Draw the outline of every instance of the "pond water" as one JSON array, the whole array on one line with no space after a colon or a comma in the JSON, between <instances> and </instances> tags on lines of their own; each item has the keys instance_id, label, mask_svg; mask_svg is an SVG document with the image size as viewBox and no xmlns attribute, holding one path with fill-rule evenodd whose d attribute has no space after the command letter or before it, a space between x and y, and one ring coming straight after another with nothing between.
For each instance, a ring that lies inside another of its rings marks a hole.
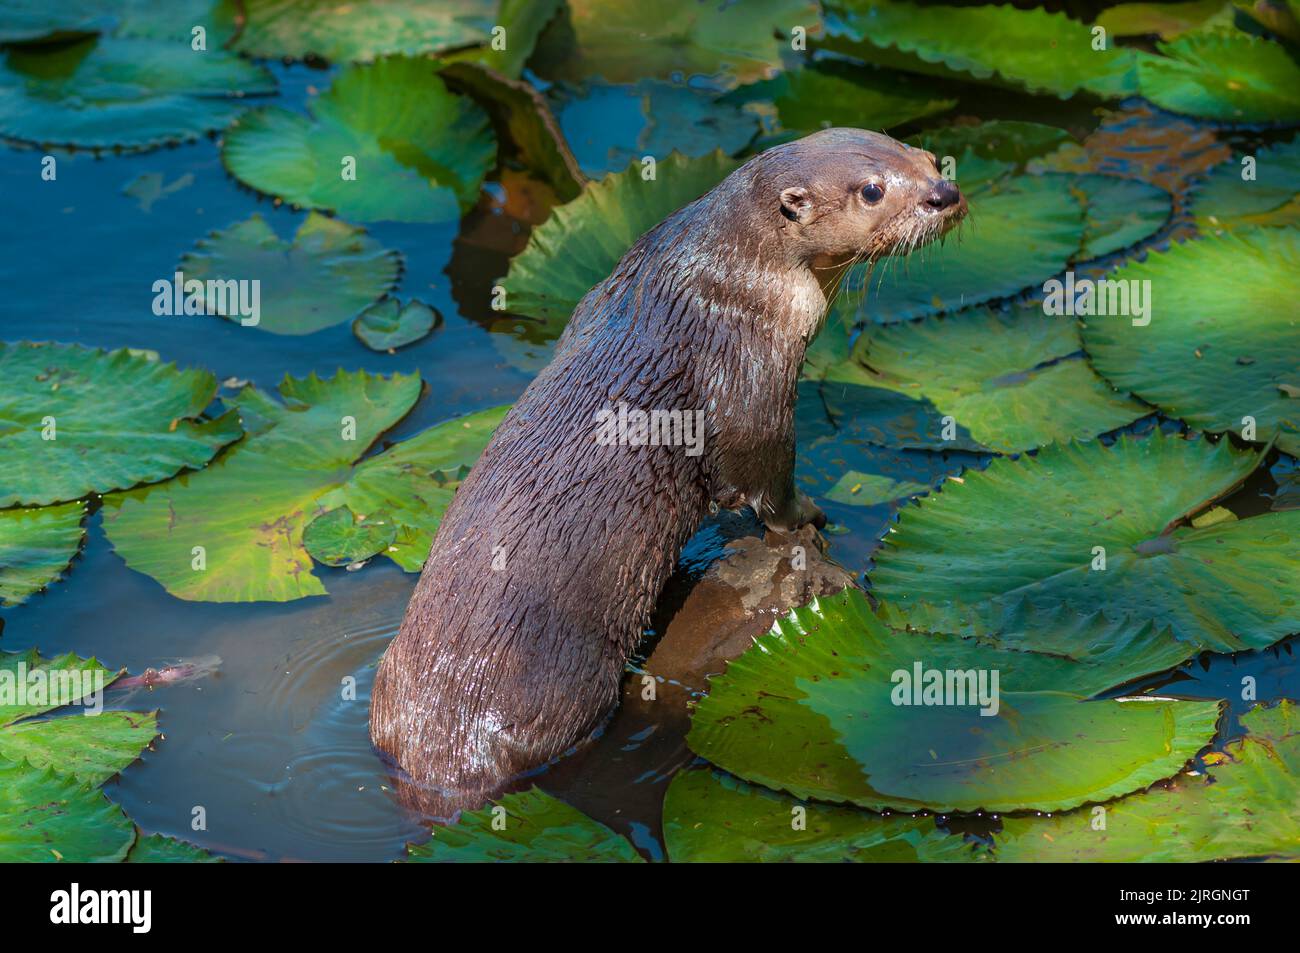
<instances>
[{"instance_id":1,"label":"pond water","mask_svg":"<svg viewBox=\"0 0 1300 953\"><path fill-rule=\"evenodd\" d=\"M38 647L46 656L70 650L137 673L181 660L220 658L195 678L109 696L121 708L160 707L163 738L105 791L146 831L178 835L231 859L388 861L400 857L404 843L427 836L391 797L386 769L368 744L368 694L376 663L398 626L416 579L384 559L355 572L322 568L331 595L284 604L203 604L173 599L153 580L127 568L108 546L96 512L89 518L87 544L65 580L19 608L0 610L4 650ZM2 223L0 339L53 340L154 349L165 359L273 389L282 376L360 368L381 373L420 371L427 391L413 412L386 439L396 440L461 413L512 401L529 381L508 323L491 332L486 290L521 244L527 228L501 209L527 203L494 183L467 225L373 225L371 234L406 257L399 295L420 297L441 311L446 323L426 340L390 355L362 348L345 324L300 338L257 333L218 318L153 316L151 284L172 274L178 259L203 235L260 211L283 237L306 215L255 196L225 173L212 140L185 146L126 157L60 153L57 181L40 180L40 151L5 147L0 169L0 219ZM562 765L537 777L538 784L626 835L649 857L661 857L658 808L671 772L691 759L678 728L621 724L584 756L580 771ZM1229 699L1239 714L1241 678L1256 675L1261 698L1300 696L1300 677L1291 642L1263 652L1199 659L1171 679L1167 690L1189 696ZM822 501L837 529L829 553L860 574L891 514L888 507L855 507ZM304 103L310 87L325 88L330 73L301 66L276 68L283 103ZM809 489L824 488L836 456L808 443L799 470ZM148 207L124 190L141 177L157 174L166 188ZM717 536L705 529L688 554L696 568L718 553ZM606 123L598 110L565 119L571 136L581 122ZM1251 485L1237 497L1244 512L1266 487ZM1097 120L1085 108L1075 118L1075 132L1086 132ZM207 830L190 830L195 806L206 811ZM345 698L341 687L348 676L356 677L356 698ZM919 474L935 464L899 461ZM532 346L531 362L544 361L545 347ZM1012 96L998 111L1016 108Z\"/></svg>"}]
</instances>

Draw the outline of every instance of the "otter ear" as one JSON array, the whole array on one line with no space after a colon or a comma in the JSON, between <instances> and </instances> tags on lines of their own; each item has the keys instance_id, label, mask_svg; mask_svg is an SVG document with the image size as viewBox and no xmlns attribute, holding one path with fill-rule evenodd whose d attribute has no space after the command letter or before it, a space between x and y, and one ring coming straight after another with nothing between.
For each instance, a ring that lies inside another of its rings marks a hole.
<instances>
[{"instance_id":1,"label":"otter ear","mask_svg":"<svg viewBox=\"0 0 1300 953\"><path fill-rule=\"evenodd\" d=\"M808 189L801 187L791 187L783 190L779 195L783 213L787 218L805 225L811 219L813 211L813 205Z\"/></svg>"}]
</instances>

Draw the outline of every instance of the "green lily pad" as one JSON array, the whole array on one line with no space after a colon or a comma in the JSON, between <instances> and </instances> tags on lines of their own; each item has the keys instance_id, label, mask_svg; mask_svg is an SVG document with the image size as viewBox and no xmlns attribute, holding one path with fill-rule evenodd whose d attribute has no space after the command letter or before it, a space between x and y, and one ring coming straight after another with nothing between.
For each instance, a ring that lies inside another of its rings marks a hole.
<instances>
[{"instance_id":1,"label":"green lily pad","mask_svg":"<svg viewBox=\"0 0 1300 953\"><path fill-rule=\"evenodd\" d=\"M336 63L364 61L391 54L421 55L486 41L495 20L497 4L494 0L457 0L453 4L430 3L425 0L371 0L359 3L340 3L335 0L243 0L245 20L234 49L253 57L299 59L314 57Z\"/></svg>"},{"instance_id":2,"label":"green lily pad","mask_svg":"<svg viewBox=\"0 0 1300 953\"><path fill-rule=\"evenodd\" d=\"M35 650L18 653L0 652L0 758L0 764L27 762L35 769L51 768L59 774L72 776L84 783L99 785L134 761L157 734L157 712L144 713L103 710L95 713L94 696L118 677L93 659L82 659L70 654L54 659L42 659ZM81 712L57 718L42 719L35 717L68 705L86 706Z\"/></svg>"},{"instance_id":3,"label":"green lily pad","mask_svg":"<svg viewBox=\"0 0 1300 953\"><path fill-rule=\"evenodd\" d=\"M1158 46L1164 56L1141 53L1137 62L1141 95L1168 111L1234 124L1271 123L1300 124L1300 68L1280 43L1238 32L1205 31L1187 34Z\"/></svg>"},{"instance_id":4,"label":"green lily pad","mask_svg":"<svg viewBox=\"0 0 1300 953\"><path fill-rule=\"evenodd\" d=\"M318 213L308 214L290 243L281 239L259 213L197 242L196 249L183 256L178 267L186 280L204 281L202 311L237 323L250 326L281 335L304 335L350 320L395 287L402 268L402 256L368 236L364 229ZM259 313L250 317L247 302L241 311L239 300L229 293L229 281L258 280Z\"/></svg>"},{"instance_id":5,"label":"green lily pad","mask_svg":"<svg viewBox=\"0 0 1300 953\"><path fill-rule=\"evenodd\" d=\"M851 803L874 810L994 811L1059 810L1136 791L1181 770L1214 736L1220 703L1149 698L1087 701L1097 686L1097 672L1064 657L997 647L950 635L904 636L872 614L864 594L853 587L793 611L710 683L710 694L698 703L687 740L692 750L739 777L802 798ZM939 693L923 705L922 687L939 678ZM944 680L962 690L943 695Z\"/></svg>"},{"instance_id":6,"label":"green lily pad","mask_svg":"<svg viewBox=\"0 0 1300 953\"><path fill-rule=\"evenodd\" d=\"M476 201L483 178L495 162L496 146L486 113L470 99L451 93L437 73L437 62L421 58L390 57L370 64L348 67L338 73L328 90L310 104L311 118L276 106L245 113L224 137L223 162L231 174L252 188L302 207L332 210L353 221L454 222Z\"/></svg>"},{"instance_id":7,"label":"green lily pad","mask_svg":"<svg viewBox=\"0 0 1300 953\"><path fill-rule=\"evenodd\" d=\"M1097 376L1082 357L1078 328L1072 319L1044 315L1040 306L1028 305L1006 314L982 308L942 317L869 328L856 340L849 362L827 368L824 377L869 390L851 397L853 408L874 404L893 408L900 418L896 424L879 409L881 443L900 447L984 449L1010 453L1070 439L1085 439L1120 428L1151 412L1147 407L1119 394ZM953 439L944 440L945 417L950 417Z\"/></svg>"},{"instance_id":8,"label":"green lily pad","mask_svg":"<svg viewBox=\"0 0 1300 953\"><path fill-rule=\"evenodd\" d=\"M204 26L207 49L220 49L235 32L235 5L221 0L169 0L165 5L153 0L62 0L58 3L50 3L45 0L8 0L0 11L0 43L31 43L110 33L120 37L142 37L192 42L194 26Z\"/></svg>"},{"instance_id":9,"label":"green lily pad","mask_svg":"<svg viewBox=\"0 0 1300 953\"><path fill-rule=\"evenodd\" d=\"M525 66L535 50L540 34L565 6L564 0L501 0L494 23L505 29L504 43L495 48L491 44L447 54L446 58L452 61L467 61L477 63L504 76L516 79L521 77Z\"/></svg>"},{"instance_id":10,"label":"green lily pad","mask_svg":"<svg viewBox=\"0 0 1300 953\"><path fill-rule=\"evenodd\" d=\"M1098 14L1096 23L1104 28L1110 35L1121 36L1157 35L1164 39L1170 39L1198 28L1225 7L1224 0L1185 0L1185 2L1163 3L1124 3L1105 9Z\"/></svg>"},{"instance_id":11,"label":"green lily pad","mask_svg":"<svg viewBox=\"0 0 1300 953\"><path fill-rule=\"evenodd\" d=\"M1075 259L1081 261L1102 257L1136 244L1157 232L1171 216L1173 205L1173 197L1162 189L1143 181L1107 175L1089 174L1077 176L1071 183L1072 191L1085 207L1086 225L1081 249Z\"/></svg>"},{"instance_id":12,"label":"green lily pad","mask_svg":"<svg viewBox=\"0 0 1300 953\"><path fill-rule=\"evenodd\" d=\"M1215 443L1156 432L1145 438L1123 437L1109 447L1097 442L1048 447L1031 459L997 460L906 510L878 553L871 577L877 597L906 612L915 603L936 605L940 627L954 632L967 608L1019 601L1086 612L1104 605L1114 616L1169 625L1178 638L1200 648L1223 651L1265 647L1300 629L1300 512L1270 513L1196 529L1181 524L1230 492L1258 467L1259 454L1235 450L1226 439ZM1097 561L1096 547L1104 547L1105 569Z\"/></svg>"},{"instance_id":13,"label":"green lily pad","mask_svg":"<svg viewBox=\"0 0 1300 953\"><path fill-rule=\"evenodd\" d=\"M147 836L140 835L125 858L127 863L221 863L222 859L195 845L164 835L155 834Z\"/></svg>"},{"instance_id":14,"label":"green lily pad","mask_svg":"<svg viewBox=\"0 0 1300 953\"><path fill-rule=\"evenodd\" d=\"M15 508L0 510L0 606L18 605L59 578L79 550L85 535L82 523L86 510L85 503L78 502L32 509Z\"/></svg>"},{"instance_id":15,"label":"green lily pad","mask_svg":"<svg viewBox=\"0 0 1300 953\"><path fill-rule=\"evenodd\" d=\"M122 349L109 352L71 344L0 344L0 457L8 464L0 485L0 507L65 501L168 478L184 468L200 468L242 432L233 413L209 420L201 416L217 392L216 377L207 371L178 369L151 356Z\"/></svg>"},{"instance_id":16,"label":"green lily pad","mask_svg":"<svg viewBox=\"0 0 1300 953\"><path fill-rule=\"evenodd\" d=\"M275 93L275 79L266 69L219 50L193 51L189 45L146 38L91 38L53 49L42 47L10 47L0 55L0 136L30 143L100 149L142 150L193 139L224 127L247 107L243 96Z\"/></svg>"},{"instance_id":17,"label":"green lily pad","mask_svg":"<svg viewBox=\"0 0 1300 953\"><path fill-rule=\"evenodd\" d=\"M1209 774L1180 775L1169 783L1104 806L1104 827L1099 829L1096 807L1050 817L1004 818L1001 832L994 834L996 860L1011 862L1149 862L1182 863L1237 859L1300 860L1300 816L1294 808L1300 797L1300 715L1294 702L1284 700L1272 708L1256 707L1240 718L1249 733L1206 758Z\"/></svg>"},{"instance_id":18,"label":"green lily pad","mask_svg":"<svg viewBox=\"0 0 1300 953\"><path fill-rule=\"evenodd\" d=\"M824 495L827 500L859 506L870 506L890 502L924 493L931 489L929 484L896 479L886 475L864 473L851 469Z\"/></svg>"},{"instance_id":19,"label":"green lily pad","mask_svg":"<svg viewBox=\"0 0 1300 953\"><path fill-rule=\"evenodd\" d=\"M0 862L57 862L84 863L121 861L126 857L135 837L134 828L119 806L109 801L97 788L85 785L70 777L27 765L0 761Z\"/></svg>"},{"instance_id":20,"label":"green lily pad","mask_svg":"<svg viewBox=\"0 0 1300 953\"><path fill-rule=\"evenodd\" d=\"M1014 294L1061 271L1079 252L1085 229L1083 208L1070 190L1070 178L1058 175L1041 175L988 181L967 193L973 219L963 224L960 232L948 236L945 243L921 249L905 259L886 258L871 270L859 265L846 279L846 303L861 302L860 313L883 324L972 306ZM959 173L968 164L964 159L958 163Z\"/></svg>"},{"instance_id":21,"label":"green lily pad","mask_svg":"<svg viewBox=\"0 0 1300 953\"><path fill-rule=\"evenodd\" d=\"M646 78L687 81L700 77L717 86L728 86L773 76L782 66L782 53L790 48L793 28L802 26L810 38L821 30L821 11L811 0L750 0L744 4L720 4L686 0L667 0L652 5L631 0L567 0L565 16L556 19L542 35L534 61L537 69L548 78L575 80L598 77L612 83L633 82Z\"/></svg>"},{"instance_id":22,"label":"green lily pad","mask_svg":"<svg viewBox=\"0 0 1300 953\"><path fill-rule=\"evenodd\" d=\"M1243 159L1235 157L1213 168L1193 194L1191 209L1202 232L1223 229L1233 230L1260 225L1300 226L1300 137L1258 151L1254 156L1254 179L1243 179Z\"/></svg>"},{"instance_id":23,"label":"green lily pad","mask_svg":"<svg viewBox=\"0 0 1300 953\"><path fill-rule=\"evenodd\" d=\"M1066 130L1040 123L1009 120L992 120L973 124L957 124L924 130L905 140L910 144L924 148L940 156L961 157L969 152L973 157L991 162L1012 164L1021 171L1030 160L1053 152L1074 140Z\"/></svg>"},{"instance_id":24,"label":"green lily pad","mask_svg":"<svg viewBox=\"0 0 1300 953\"><path fill-rule=\"evenodd\" d=\"M1247 416L1255 421L1254 440L1276 439L1278 447L1294 455L1300 452L1300 324L1294 304L1300 288L1300 228L1268 228L1227 233L1180 244L1123 267L1112 276L1115 281L1147 281L1151 290L1149 324L1136 326L1128 316L1088 316L1082 338L1095 366L1109 381L1202 430L1244 432Z\"/></svg>"},{"instance_id":25,"label":"green lily pad","mask_svg":"<svg viewBox=\"0 0 1300 953\"><path fill-rule=\"evenodd\" d=\"M756 104L770 103L780 129L803 134L834 126L883 130L947 111L956 105L956 100L939 94L917 78L834 60L829 60L784 72L772 79L745 86L726 94L723 101Z\"/></svg>"},{"instance_id":26,"label":"green lily pad","mask_svg":"<svg viewBox=\"0 0 1300 953\"><path fill-rule=\"evenodd\" d=\"M892 863L975 860L972 845L937 828L933 817L881 816L850 808L802 802L707 769L678 772L670 784L664 802L664 836L670 859L675 862L737 863L768 862L869 862Z\"/></svg>"},{"instance_id":27,"label":"green lily pad","mask_svg":"<svg viewBox=\"0 0 1300 953\"><path fill-rule=\"evenodd\" d=\"M433 838L425 843L408 847L407 860L413 862L481 863L486 862L644 862L627 839L560 800L534 788L502 797L497 805L462 814L457 825L435 828Z\"/></svg>"},{"instance_id":28,"label":"green lily pad","mask_svg":"<svg viewBox=\"0 0 1300 953\"><path fill-rule=\"evenodd\" d=\"M823 45L887 66L935 75L983 80L1014 88L1055 94L1065 98L1082 89L1101 96L1118 98L1136 92L1133 52L1108 43L1105 50L1095 50L1091 27L1061 14L1038 9L1022 10L1007 6L948 7L876 0L831 0L826 7L837 16L828 20L829 37Z\"/></svg>"},{"instance_id":29,"label":"green lily pad","mask_svg":"<svg viewBox=\"0 0 1300 953\"><path fill-rule=\"evenodd\" d=\"M397 526L383 514L357 516L346 505L320 515L307 524L303 534L303 546L315 560L329 566L345 566L365 560L385 550L396 539Z\"/></svg>"},{"instance_id":30,"label":"green lily pad","mask_svg":"<svg viewBox=\"0 0 1300 953\"><path fill-rule=\"evenodd\" d=\"M507 292L507 311L545 320L557 336L584 294L606 277L638 238L674 211L705 194L740 165L719 152L694 160L674 153L656 164L654 180L644 180L640 163L588 185L580 197L555 209L543 224L534 229L523 252L511 260L507 276L501 281Z\"/></svg>"},{"instance_id":31,"label":"green lily pad","mask_svg":"<svg viewBox=\"0 0 1300 953\"><path fill-rule=\"evenodd\" d=\"M151 576L178 598L205 601L284 601L326 593L303 544L304 527L319 514L347 505L357 514L386 513L398 529L396 539L384 553L408 571L418 571L428 552L432 537L459 481L484 447L506 408L495 408L445 422L357 463L380 436L409 413L422 386L418 375L377 376L340 370L333 378L286 378L279 387L280 401L250 386L231 399L250 428L248 437L206 470L166 484L105 498L104 527L110 542L130 567Z\"/></svg>"},{"instance_id":32,"label":"green lily pad","mask_svg":"<svg viewBox=\"0 0 1300 953\"><path fill-rule=\"evenodd\" d=\"M386 298L367 308L352 324L353 332L360 341L372 350L381 351L395 350L422 339L443 322L439 312L420 301L413 299L404 304L393 298Z\"/></svg>"}]
</instances>

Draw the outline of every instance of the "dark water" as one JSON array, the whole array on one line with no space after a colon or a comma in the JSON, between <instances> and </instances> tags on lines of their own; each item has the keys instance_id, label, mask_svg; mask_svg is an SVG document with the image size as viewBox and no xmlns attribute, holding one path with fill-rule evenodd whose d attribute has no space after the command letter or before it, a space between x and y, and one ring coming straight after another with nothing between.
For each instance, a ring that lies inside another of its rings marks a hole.
<instances>
[{"instance_id":1,"label":"dark water","mask_svg":"<svg viewBox=\"0 0 1300 953\"><path fill-rule=\"evenodd\" d=\"M405 841L423 839L422 828L391 799L383 765L370 749L366 727L368 695L375 664L398 625L416 579L382 559L356 573L319 568L332 595L283 604L202 604L177 601L149 578L129 570L108 546L96 513L89 519L87 544L66 578L22 607L0 611L5 650L37 646L47 655L71 650L135 672L179 659L219 656L220 665L210 677L115 697L123 708L161 708L162 739L106 790L144 830L180 835L231 858L386 861L400 856ZM398 295L419 297L441 310L446 324L427 339L394 355L372 353L357 343L346 323L305 337L278 337L209 317L156 317L151 312L152 282L171 275L178 260L201 236L260 211L282 236L290 236L305 215L258 198L224 173L214 141L126 157L60 153L56 182L40 180L41 151L0 146L0 338L149 348L184 366L199 366L273 390L283 375L360 368L381 373L420 371L428 386L418 407L390 436L400 438L448 417L513 400L529 380L517 366L521 342L491 331L486 292L527 229L500 211L507 191L491 183L480 207L464 225L376 225L371 234L406 257ZM619 742L590 751L576 770L562 764L538 778L539 783L626 834L650 857L660 857L658 807L669 776L689 758L678 727L623 726ZM1290 645L1264 652L1196 661L1163 689L1179 694L1232 699L1238 713L1242 675L1258 677L1260 699L1300 695L1300 675ZM830 554L860 572L892 515L890 507L855 507L822 502L838 527ZM863 448L813 447L807 432L799 478L810 491L825 490ZM279 69L283 103L303 103L309 85L325 88L330 75L301 66ZM160 173L167 185L192 175L193 182L160 197L148 211L122 190L145 173ZM918 478L972 461L894 454L893 467ZM718 553L717 531L707 527L692 545L687 561L696 570ZM207 830L192 832L189 821L197 805L206 811ZM566 117L566 127L580 136L581 112ZM344 679L356 677L356 699L345 699ZM1076 119L1085 130L1096 121L1084 108ZM530 362L544 360L547 348L533 344ZM1241 503L1248 509L1261 488L1250 488Z\"/></svg>"}]
</instances>

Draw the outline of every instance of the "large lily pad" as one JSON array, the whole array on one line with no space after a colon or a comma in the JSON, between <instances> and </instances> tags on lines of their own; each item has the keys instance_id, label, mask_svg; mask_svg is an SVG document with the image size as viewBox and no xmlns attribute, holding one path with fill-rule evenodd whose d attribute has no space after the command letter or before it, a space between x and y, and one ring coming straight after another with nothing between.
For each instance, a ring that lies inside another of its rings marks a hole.
<instances>
[{"instance_id":1,"label":"large lily pad","mask_svg":"<svg viewBox=\"0 0 1300 953\"><path fill-rule=\"evenodd\" d=\"M260 214L208 236L180 260L179 269L187 282L193 278L204 282L203 310L242 325L252 319L228 291L229 281L258 280L260 310L255 327L279 335L304 335L350 320L394 288L402 267L401 255L369 237L362 228L313 212L302 222L291 243L280 238Z\"/></svg>"},{"instance_id":2,"label":"large lily pad","mask_svg":"<svg viewBox=\"0 0 1300 953\"><path fill-rule=\"evenodd\" d=\"M85 535L82 523L86 509L85 504L79 501L60 505L37 508L13 508L0 510L0 606L15 606L58 579L79 550Z\"/></svg>"},{"instance_id":3,"label":"large lily pad","mask_svg":"<svg viewBox=\"0 0 1300 953\"><path fill-rule=\"evenodd\" d=\"M1300 68L1280 43L1243 33L1212 30L1187 34L1158 46L1164 56L1141 54L1138 63L1140 94L1163 108L1173 112L1236 124L1267 123L1300 123Z\"/></svg>"},{"instance_id":4,"label":"large lily pad","mask_svg":"<svg viewBox=\"0 0 1300 953\"><path fill-rule=\"evenodd\" d=\"M1300 512L1271 513L1194 528L1183 523L1235 488L1258 466L1258 454L1235 450L1226 439L1215 443L1156 432L1145 438L1123 437L1109 447L1097 442L1048 447L1032 459L998 460L907 510L877 555L872 578L877 596L904 610L914 604L933 604L941 628L956 629L968 608L1024 600L1039 606L1065 606L1083 613L1104 606L1114 616L1169 625L1177 637L1199 647L1225 652L1266 646L1300 629ZM1097 547L1104 547L1105 569L1093 569Z\"/></svg>"},{"instance_id":5,"label":"large lily pad","mask_svg":"<svg viewBox=\"0 0 1300 953\"><path fill-rule=\"evenodd\" d=\"M340 371L332 378L285 379L279 387L280 401L250 386L231 399L249 425L249 436L208 469L155 488L105 498L105 529L111 543L129 566L152 577L178 598L207 601L284 601L326 593L321 581L311 574L312 561L303 544L303 528L316 516L346 505L362 516L384 512L397 526L397 536L385 554L411 572L421 566L441 517L463 473L476 458L505 411L503 407L448 421L357 463L382 434L404 417L414 404L422 387L418 375L377 376ZM197 568L195 547L203 547L201 568Z\"/></svg>"},{"instance_id":6,"label":"large lily pad","mask_svg":"<svg viewBox=\"0 0 1300 953\"><path fill-rule=\"evenodd\" d=\"M670 860L677 862L751 863L756 862L870 862L893 863L973 860L973 848L961 839L937 828L933 817L879 816L852 808L800 802L766 789L753 786L721 773L705 769L679 771L669 786L664 805L664 836ZM795 828L795 811L803 808L802 829Z\"/></svg>"},{"instance_id":7,"label":"large lily pad","mask_svg":"<svg viewBox=\"0 0 1300 953\"><path fill-rule=\"evenodd\" d=\"M1300 137L1258 151L1254 156L1254 179L1243 179L1243 160L1235 157L1213 168L1204 181L1194 192L1191 209L1202 232L1223 229L1233 230L1260 225L1300 225Z\"/></svg>"},{"instance_id":8,"label":"large lily pad","mask_svg":"<svg viewBox=\"0 0 1300 953\"><path fill-rule=\"evenodd\" d=\"M808 0L751 0L743 4L722 4L700 0L665 0L655 5L629 0L568 0L565 15L553 22L541 38L535 62L547 77L577 80L598 76L609 82L634 82L646 78L677 80L700 78L718 87L770 77L782 66L782 52L790 48L793 29L801 26L810 38L820 31L821 13L817 4Z\"/></svg>"},{"instance_id":9,"label":"large lily pad","mask_svg":"<svg viewBox=\"0 0 1300 953\"><path fill-rule=\"evenodd\" d=\"M708 192L740 164L717 152L692 161L676 153L657 163L654 180L643 179L640 163L588 185L579 199L556 208L545 223L533 230L525 250L511 260L508 274L502 282L507 291L507 308L511 313L534 316L548 322L557 336L581 298L605 277L640 236L677 209Z\"/></svg>"},{"instance_id":10,"label":"large lily pad","mask_svg":"<svg viewBox=\"0 0 1300 953\"><path fill-rule=\"evenodd\" d=\"M109 801L98 789L48 769L38 770L27 764L16 764L0 760L0 862L118 862L126 857L135 837L134 828L119 806Z\"/></svg>"},{"instance_id":11,"label":"large lily pad","mask_svg":"<svg viewBox=\"0 0 1300 953\"><path fill-rule=\"evenodd\" d=\"M1240 718L1249 733L1206 758L1209 774L1179 775L1174 781L1105 806L1105 827L1098 830L1097 817L1091 809L1049 817L1005 818L1001 832L994 835L996 860L1012 862L1201 862L1235 859L1300 860L1300 815L1295 808L1300 796L1300 715L1294 702L1284 701L1271 708L1257 707Z\"/></svg>"},{"instance_id":12,"label":"large lily pad","mask_svg":"<svg viewBox=\"0 0 1300 953\"><path fill-rule=\"evenodd\" d=\"M1086 439L1123 426L1150 412L1146 407L1113 391L1082 358L1078 329L1072 319L1044 315L1040 306L1029 305L1005 314L982 308L943 317L869 328L857 338L850 361L827 368L823 378L870 391L836 398L856 408L875 405L892 408L901 418L896 422L878 412L881 443L901 447L983 449L1009 453L1075 438ZM964 439L944 441L944 416L953 417L953 432Z\"/></svg>"},{"instance_id":13,"label":"large lily pad","mask_svg":"<svg viewBox=\"0 0 1300 953\"><path fill-rule=\"evenodd\" d=\"M492 27L498 4L493 0L458 0L454 3L431 3L426 0L370 0L360 3L340 3L335 0L244 0L245 23L234 44L237 50L253 57L301 59L314 56L334 63L371 60L388 54L417 54L441 51L485 41Z\"/></svg>"},{"instance_id":14,"label":"large lily pad","mask_svg":"<svg viewBox=\"0 0 1300 953\"><path fill-rule=\"evenodd\" d=\"M742 778L804 798L852 803L871 809L966 811L1059 810L1132 792L1179 771L1214 736L1219 703L1157 699L1086 701L1113 672L1103 672L1058 656L1002 648L951 635L904 636L872 614L862 591L851 588L791 612L716 679L694 713L688 743L694 751ZM941 680L937 700L919 704L931 672ZM962 675L968 676L971 696L951 690Z\"/></svg>"},{"instance_id":15,"label":"large lily pad","mask_svg":"<svg viewBox=\"0 0 1300 953\"><path fill-rule=\"evenodd\" d=\"M223 161L230 172L250 187L300 206L332 210L345 218L366 222L383 220L430 222L454 220L477 200L482 179L495 162L496 146L486 113L470 99L451 93L437 73L437 64L427 58L390 57L370 64L348 67L338 74L328 90L311 104L311 118L276 106L249 112L224 136ZM354 178L345 177L348 159L355 160Z\"/></svg>"},{"instance_id":16,"label":"large lily pad","mask_svg":"<svg viewBox=\"0 0 1300 953\"><path fill-rule=\"evenodd\" d=\"M826 6L839 16L828 20L828 46L883 65L942 76L971 77L1008 86L1067 97L1080 90L1116 98L1136 91L1132 51L1109 44L1105 50L1095 50L1091 28L1060 13L993 5L952 7L872 0L833 0Z\"/></svg>"},{"instance_id":17,"label":"large lily pad","mask_svg":"<svg viewBox=\"0 0 1300 953\"><path fill-rule=\"evenodd\" d=\"M0 507L21 503L42 504L79 499L92 492L101 493L168 478L186 467L203 467L219 449L239 437L242 429L233 413L209 421L201 416L216 394L217 381L209 371L180 370L149 355L123 349L109 352L71 344L0 344L0 459L7 461L0 482Z\"/></svg>"},{"instance_id":18,"label":"large lily pad","mask_svg":"<svg viewBox=\"0 0 1300 953\"><path fill-rule=\"evenodd\" d=\"M432 840L408 848L407 859L413 862L449 862L456 863L509 862L643 862L642 858L627 839L560 800L534 788L527 791L503 796L497 805L462 814L457 825L435 828Z\"/></svg>"},{"instance_id":19,"label":"large lily pad","mask_svg":"<svg viewBox=\"0 0 1300 953\"><path fill-rule=\"evenodd\" d=\"M5 691L0 692L0 764L27 762L36 770L51 768L58 774L71 776L83 783L100 784L132 763L157 734L157 712L142 713L104 710L94 714L94 696L121 674L108 671L94 659L82 659L70 654L54 659L42 659L35 650L19 653L0 652L0 677ZM91 706L64 717L43 719L38 716L68 705Z\"/></svg>"},{"instance_id":20,"label":"large lily pad","mask_svg":"<svg viewBox=\"0 0 1300 953\"><path fill-rule=\"evenodd\" d=\"M41 47L8 47L0 71L0 136L40 144L104 149L141 150L189 140L224 127L248 105L241 97L276 92L274 77L262 67L220 50L192 51L189 45L146 38L90 38L52 50Z\"/></svg>"},{"instance_id":21,"label":"large lily pad","mask_svg":"<svg viewBox=\"0 0 1300 953\"><path fill-rule=\"evenodd\" d=\"M1150 281L1151 323L1136 327L1128 316L1087 317L1082 337L1098 371L1115 384L1204 430L1243 432L1245 417L1254 419L1256 440L1276 439L1278 446L1294 455L1300 452L1300 321L1295 304L1300 288L1300 228L1266 228L1219 235L1180 244L1123 267L1112 276L1117 281Z\"/></svg>"}]
</instances>

